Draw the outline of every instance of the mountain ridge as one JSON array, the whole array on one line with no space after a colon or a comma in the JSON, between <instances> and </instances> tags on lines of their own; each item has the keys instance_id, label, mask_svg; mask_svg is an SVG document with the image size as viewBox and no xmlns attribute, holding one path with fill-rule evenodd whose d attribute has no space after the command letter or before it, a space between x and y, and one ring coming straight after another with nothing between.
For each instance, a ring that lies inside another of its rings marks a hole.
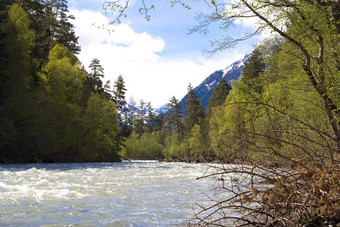
<instances>
[{"instance_id":1,"label":"mountain ridge","mask_svg":"<svg viewBox=\"0 0 340 227\"><path fill-rule=\"evenodd\" d=\"M217 70L209 75L207 78L202 81L200 85L197 86L193 89L198 98L201 100L201 103L204 108L207 108L208 103L214 89L223 78L231 85L231 80L238 80L242 73L243 72L244 64L249 60L250 54L246 54L244 58L238 60L231 64L227 67L223 69ZM183 112L185 112L186 107L185 105L188 95L186 94L179 102L183 109ZM157 114L166 112L167 103L158 108L155 111Z\"/></svg>"},{"instance_id":2,"label":"mountain ridge","mask_svg":"<svg viewBox=\"0 0 340 227\"><path fill-rule=\"evenodd\" d=\"M243 71L244 65L249 59L250 55L248 53L245 57L236 61L224 69L218 70L209 75L201 84L194 88L195 93L201 101L203 107L207 108L208 103L214 89L222 79L225 79L231 86L231 81L234 80L238 80L241 75ZM183 107L185 110L185 103L187 99L187 95L186 95L181 99L180 103Z\"/></svg>"}]
</instances>

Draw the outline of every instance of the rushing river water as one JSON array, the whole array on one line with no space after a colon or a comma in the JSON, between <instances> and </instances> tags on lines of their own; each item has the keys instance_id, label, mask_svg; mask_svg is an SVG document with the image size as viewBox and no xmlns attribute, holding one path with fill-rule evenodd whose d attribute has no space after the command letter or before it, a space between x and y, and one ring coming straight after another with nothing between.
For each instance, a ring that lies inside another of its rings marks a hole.
<instances>
[{"instance_id":1,"label":"rushing river water","mask_svg":"<svg viewBox=\"0 0 340 227\"><path fill-rule=\"evenodd\" d=\"M191 219L196 208L195 203L203 203L206 198L203 194L213 187L214 182L208 179L202 180L194 179L205 174L208 167L203 164L169 163L151 162L141 162L108 163L62 164L35 164L13 165L0 165L0 226L125 226L183 226L187 220Z\"/></svg>"}]
</instances>

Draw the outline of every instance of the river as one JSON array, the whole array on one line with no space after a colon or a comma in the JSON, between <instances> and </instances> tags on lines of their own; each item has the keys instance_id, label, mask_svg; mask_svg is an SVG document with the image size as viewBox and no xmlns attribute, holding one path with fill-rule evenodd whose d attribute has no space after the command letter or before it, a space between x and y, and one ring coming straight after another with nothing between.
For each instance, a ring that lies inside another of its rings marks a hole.
<instances>
[{"instance_id":1,"label":"river","mask_svg":"<svg viewBox=\"0 0 340 227\"><path fill-rule=\"evenodd\" d=\"M146 161L133 161L135 162L107 163L46 164L0 165L0 226L184 226L186 221L191 219L197 207L195 203L203 203L207 199L205 195L214 185L214 181L210 179L196 180L196 178L205 174L208 169L208 165L202 164L172 163Z\"/></svg>"}]
</instances>

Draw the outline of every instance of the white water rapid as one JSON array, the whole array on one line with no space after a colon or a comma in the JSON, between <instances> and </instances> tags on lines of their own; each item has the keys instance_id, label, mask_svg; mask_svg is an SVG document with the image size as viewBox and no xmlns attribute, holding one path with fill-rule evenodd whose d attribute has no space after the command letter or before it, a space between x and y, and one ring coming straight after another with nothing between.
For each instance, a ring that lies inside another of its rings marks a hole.
<instances>
[{"instance_id":1,"label":"white water rapid","mask_svg":"<svg viewBox=\"0 0 340 227\"><path fill-rule=\"evenodd\" d=\"M196 180L195 178L204 175L208 168L205 164L168 163L141 161L136 162L108 163L62 164L34 164L12 165L0 165L0 226L183 226L187 220L191 219L197 206L194 204L202 202L207 199L204 194L214 186L214 181L210 179Z\"/></svg>"}]
</instances>

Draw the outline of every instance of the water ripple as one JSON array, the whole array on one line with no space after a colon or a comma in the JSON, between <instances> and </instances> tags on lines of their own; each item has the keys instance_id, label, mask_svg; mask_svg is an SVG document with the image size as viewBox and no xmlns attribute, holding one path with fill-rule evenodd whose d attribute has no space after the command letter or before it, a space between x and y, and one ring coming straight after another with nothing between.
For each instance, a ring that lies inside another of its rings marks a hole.
<instances>
[{"instance_id":1,"label":"water ripple","mask_svg":"<svg viewBox=\"0 0 340 227\"><path fill-rule=\"evenodd\" d=\"M213 182L206 180L198 181L194 179L205 174L207 167L202 164L170 163L148 162L143 162L64 164L37 164L15 165L0 165L0 172L0 226L63 226L67 225L78 226L165 226L184 225L184 222L192 217L195 203L202 200L202 193L207 191L213 186Z\"/></svg>"}]
</instances>

